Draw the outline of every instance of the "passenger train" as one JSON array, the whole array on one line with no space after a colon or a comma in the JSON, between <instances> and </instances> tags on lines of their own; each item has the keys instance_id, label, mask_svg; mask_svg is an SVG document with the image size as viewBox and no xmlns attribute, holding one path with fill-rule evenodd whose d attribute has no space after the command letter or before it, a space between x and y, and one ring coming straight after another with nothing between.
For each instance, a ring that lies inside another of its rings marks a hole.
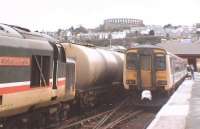
<instances>
[{"instance_id":1,"label":"passenger train","mask_svg":"<svg viewBox=\"0 0 200 129\"><path fill-rule=\"evenodd\" d=\"M94 106L98 96L102 99L102 94L110 91L112 86L123 82L123 70L124 54L112 51L108 51L97 48L91 48L79 45L67 43L57 43L54 39L36 32L32 32L25 28L4 24L0 24L0 128L5 129L33 129L44 128L48 126L52 123L56 123L67 118L70 109L75 104L83 107Z\"/></svg>"},{"instance_id":2,"label":"passenger train","mask_svg":"<svg viewBox=\"0 0 200 129\"><path fill-rule=\"evenodd\" d=\"M124 88L135 92L141 100L150 100L155 99L154 95L157 93L161 94L160 93L169 95L173 92L176 87L185 77L187 73L187 71L186 67L187 63L181 58L174 55L170 53L164 49L156 46L150 45L138 45L138 46L131 48L128 49L126 53L125 61L124 66L124 74L123 76Z\"/></svg>"}]
</instances>

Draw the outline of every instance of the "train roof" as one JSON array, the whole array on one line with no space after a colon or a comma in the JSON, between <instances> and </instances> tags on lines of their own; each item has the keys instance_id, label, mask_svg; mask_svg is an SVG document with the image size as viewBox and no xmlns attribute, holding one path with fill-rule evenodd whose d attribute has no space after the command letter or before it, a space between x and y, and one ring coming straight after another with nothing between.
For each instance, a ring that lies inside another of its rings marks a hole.
<instances>
[{"instance_id":1,"label":"train roof","mask_svg":"<svg viewBox=\"0 0 200 129\"><path fill-rule=\"evenodd\" d=\"M139 48L146 48L159 49L165 50L166 54L167 54L173 57L178 58L182 60L183 60L183 59L166 50L166 49L159 46L153 45L138 45L134 47L127 49L130 50L136 48L136 49Z\"/></svg>"},{"instance_id":2,"label":"train roof","mask_svg":"<svg viewBox=\"0 0 200 129\"><path fill-rule=\"evenodd\" d=\"M28 29L22 27L11 25L4 24L0 24L0 48L1 54L5 54L14 53L17 55L52 55L53 51L53 50L52 44L57 42L54 39L49 36L42 34L38 32L32 32Z\"/></svg>"},{"instance_id":3,"label":"train roof","mask_svg":"<svg viewBox=\"0 0 200 129\"><path fill-rule=\"evenodd\" d=\"M15 54L17 54L22 53L30 55L51 55L53 52L53 48L51 44L47 41L41 40L25 39L16 38L14 37L0 36L0 49L1 53L12 53L14 51L18 50L18 53Z\"/></svg>"},{"instance_id":4,"label":"train roof","mask_svg":"<svg viewBox=\"0 0 200 129\"><path fill-rule=\"evenodd\" d=\"M21 27L19 26L4 24L0 24L0 36L16 37L17 38L31 39L38 40L44 40L52 42L57 42L56 39L53 38L47 35L37 32L33 32L26 28Z\"/></svg>"},{"instance_id":5,"label":"train roof","mask_svg":"<svg viewBox=\"0 0 200 129\"><path fill-rule=\"evenodd\" d=\"M152 45L136 45L136 46L126 49L129 50L137 48L148 48L157 49L161 49L166 50L163 48L158 46Z\"/></svg>"}]
</instances>

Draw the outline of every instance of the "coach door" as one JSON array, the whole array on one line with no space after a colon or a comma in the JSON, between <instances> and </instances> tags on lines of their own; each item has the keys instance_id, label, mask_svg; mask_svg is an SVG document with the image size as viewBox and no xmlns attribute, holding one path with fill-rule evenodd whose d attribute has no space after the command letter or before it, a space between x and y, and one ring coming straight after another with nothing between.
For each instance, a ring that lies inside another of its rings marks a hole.
<instances>
[{"instance_id":1,"label":"coach door","mask_svg":"<svg viewBox=\"0 0 200 129\"><path fill-rule=\"evenodd\" d=\"M66 71L66 86L67 88L65 89L69 91L67 92L73 92L71 91L75 90L76 75L76 61L75 60L71 58L67 58Z\"/></svg>"},{"instance_id":2,"label":"coach door","mask_svg":"<svg viewBox=\"0 0 200 129\"><path fill-rule=\"evenodd\" d=\"M150 55L141 55L140 58L140 65L141 81L141 85L143 88L147 88L151 87L152 83L151 77L152 73L151 66L152 68L152 59Z\"/></svg>"}]
</instances>

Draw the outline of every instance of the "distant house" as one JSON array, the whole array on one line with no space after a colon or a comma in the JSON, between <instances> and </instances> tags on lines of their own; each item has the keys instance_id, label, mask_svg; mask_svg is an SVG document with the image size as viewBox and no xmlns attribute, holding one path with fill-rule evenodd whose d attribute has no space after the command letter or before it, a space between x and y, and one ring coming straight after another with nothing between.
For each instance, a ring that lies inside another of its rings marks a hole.
<instances>
[{"instance_id":1,"label":"distant house","mask_svg":"<svg viewBox=\"0 0 200 129\"><path fill-rule=\"evenodd\" d=\"M195 71L200 71L200 41L192 43L193 42L188 41L188 38L187 41L182 40L180 41L170 41L163 43L157 44L157 45L166 49L170 52L176 55L185 59L188 63L189 64L193 65L195 69Z\"/></svg>"}]
</instances>

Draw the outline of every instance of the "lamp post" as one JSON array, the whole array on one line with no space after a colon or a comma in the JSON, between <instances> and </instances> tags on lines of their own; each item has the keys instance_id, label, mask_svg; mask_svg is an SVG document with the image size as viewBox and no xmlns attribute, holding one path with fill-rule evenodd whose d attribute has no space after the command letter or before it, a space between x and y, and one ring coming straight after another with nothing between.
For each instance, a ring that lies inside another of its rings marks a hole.
<instances>
[{"instance_id":1,"label":"lamp post","mask_svg":"<svg viewBox=\"0 0 200 129\"><path fill-rule=\"evenodd\" d=\"M112 43L112 36L110 31L109 36L109 46L111 49Z\"/></svg>"}]
</instances>

